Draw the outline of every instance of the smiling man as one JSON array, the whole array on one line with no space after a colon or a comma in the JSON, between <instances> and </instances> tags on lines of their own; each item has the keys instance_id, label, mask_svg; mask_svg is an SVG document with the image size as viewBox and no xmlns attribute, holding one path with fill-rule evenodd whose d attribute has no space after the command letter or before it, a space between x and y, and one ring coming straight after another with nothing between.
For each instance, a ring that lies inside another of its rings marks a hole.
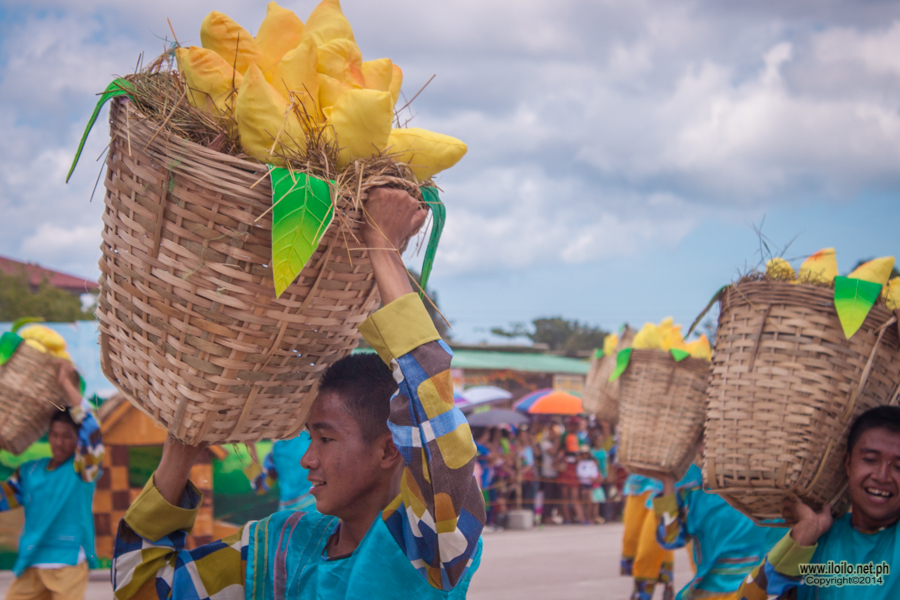
<instances>
[{"instance_id":1,"label":"smiling man","mask_svg":"<svg viewBox=\"0 0 900 600\"><path fill-rule=\"evenodd\" d=\"M852 510L834 522L828 505L820 514L799 501L785 503L785 519L795 526L769 553L766 560L747 578L738 595L744 600L760 600L773 597L807 599L847 599L864 598L876 600L900 597L900 574L889 569L900 568L900 545L898 523L900 519L900 407L886 406L872 409L862 414L851 427L845 460ZM827 572L829 561L840 567L840 573ZM888 573L879 569L883 564L889 567Z\"/></svg>"},{"instance_id":2,"label":"smiling man","mask_svg":"<svg viewBox=\"0 0 900 600\"><path fill-rule=\"evenodd\" d=\"M359 328L378 355L351 356L335 363L325 372L307 421L312 443L302 459L319 512L281 511L261 521L246 524L237 535L190 550L184 548L185 536L190 530L203 497L187 478L200 449L171 440L166 444L159 467L119 525L112 575L116 598L279 600L283 598L354 599L465 598L470 579L479 565L485 510L474 472L475 446L464 416L454 405L449 369L452 353L439 337L421 300L413 292L397 248L423 225L426 213L415 199L399 190L374 189L365 205L368 221L362 232L384 306Z\"/></svg>"}]
</instances>

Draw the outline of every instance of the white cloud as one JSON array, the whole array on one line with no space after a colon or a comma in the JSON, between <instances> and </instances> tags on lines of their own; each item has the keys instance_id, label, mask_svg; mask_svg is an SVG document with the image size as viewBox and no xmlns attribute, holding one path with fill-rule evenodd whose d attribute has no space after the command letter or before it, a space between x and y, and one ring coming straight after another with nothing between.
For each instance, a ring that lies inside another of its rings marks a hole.
<instances>
[{"instance_id":1,"label":"white cloud","mask_svg":"<svg viewBox=\"0 0 900 600\"><path fill-rule=\"evenodd\" d=\"M78 264L90 260L97 261L100 253L96 243L98 235L97 227L91 226L64 227L50 223L41 223L36 231L23 240L20 250L22 255L30 257L39 262L47 264Z\"/></svg>"}]
</instances>

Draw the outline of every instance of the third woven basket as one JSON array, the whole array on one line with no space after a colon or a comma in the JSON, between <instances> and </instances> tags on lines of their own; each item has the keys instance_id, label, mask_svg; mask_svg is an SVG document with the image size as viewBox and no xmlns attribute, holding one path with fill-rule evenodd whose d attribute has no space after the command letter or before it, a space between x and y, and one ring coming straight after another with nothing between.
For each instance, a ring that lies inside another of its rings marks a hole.
<instances>
[{"instance_id":1,"label":"third woven basket","mask_svg":"<svg viewBox=\"0 0 900 600\"><path fill-rule=\"evenodd\" d=\"M619 380L608 381L616 366L616 353L592 359L586 380L582 398L585 411L596 415L598 420L616 424L619 419L619 400L618 396ZM616 347L616 352L630 346L635 333L632 329L626 327Z\"/></svg>"},{"instance_id":2,"label":"third woven basket","mask_svg":"<svg viewBox=\"0 0 900 600\"><path fill-rule=\"evenodd\" d=\"M873 306L861 328L847 340L835 309L832 288L781 281L747 279L724 289L720 294L721 307L709 392L709 409L706 427L706 462L705 479L707 487L759 523L782 517L782 499L793 494L817 510L829 502L836 501L835 514L846 510L846 480L843 462L848 431L854 419L870 407L897 403L900 392L900 340L895 317L881 305Z\"/></svg>"},{"instance_id":3,"label":"third woven basket","mask_svg":"<svg viewBox=\"0 0 900 600\"><path fill-rule=\"evenodd\" d=\"M620 438L618 461L632 471L670 474L678 480L683 476L694 457L701 437L706 411L706 391L710 363L690 356L678 362L670 353L660 350L636 349L631 351L631 357L627 367L619 378L619 400L620 420L617 428Z\"/></svg>"}]
</instances>

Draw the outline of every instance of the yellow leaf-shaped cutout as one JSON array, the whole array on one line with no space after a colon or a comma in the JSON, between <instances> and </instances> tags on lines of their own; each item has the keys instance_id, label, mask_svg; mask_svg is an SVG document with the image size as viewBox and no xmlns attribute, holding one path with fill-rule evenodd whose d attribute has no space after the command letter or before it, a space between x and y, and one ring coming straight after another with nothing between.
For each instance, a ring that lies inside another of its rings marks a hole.
<instances>
[{"instance_id":1,"label":"yellow leaf-shaped cutout","mask_svg":"<svg viewBox=\"0 0 900 600\"><path fill-rule=\"evenodd\" d=\"M195 46L178 48L175 53L179 71L184 76L187 89L187 98L191 105L221 116L233 116L236 89L240 87L243 76L237 72L215 51Z\"/></svg>"},{"instance_id":2,"label":"yellow leaf-shaped cutout","mask_svg":"<svg viewBox=\"0 0 900 600\"><path fill-rule=\"evenodd\" d=\"M361 67L366 89L374 89L382 91L390 91L391 82L393 75L393 65L391 60L386 58L363 62Z\"/></svg>"},{"instance_id":3,"label":"yellow leaf-shaped cutout","mask_svg":"<svg viewBox=\"0 0 900 600\"><path fill-rule=\"evenodd\" d=\"M304 34L310 36L319 46L335 39L346 39L356 42L349 22L343 14L339 0L324 0L312 11L306 22Z\"/></svg>"},{"instance_id":4,"label":"yellow leaf-shaped cutout","mask_svg":"<svg viewBox=\"0 0 900 600\"><path fill-rule=\"evenodd\" d=\"M782 258L775 257L769 260L766 266L766 275L769 279L790 280L794 280L796 277L794 270L788 262Z\"/></svg>"},{"instance_id":5,"label":"yellow leaf-shaped cutout","mask_svg":"<svg viewBox=\"0 0 900 600\"><path fill-rule=\"evenodd\" d=\"M248 69L238 93L236 103L236 115L241 143L246 153L259 160L281 166L286 162L275 154L296 153L305 148L306 137L298 119L291 109L288 101L267 81L259 68L253 63Z\"/></svg>"},{"instance_id":6,"label":"yellow leaf-shaped cutout","mask_svg":"<svg viewBox=\"0 0 900 600\"><path fill-rule=\"evenodd\" d=\"M297 47L287 53L275 67L272 80L273 86L286 98L290 98L292 92L299 101L307 114L318 120L319 77L316 70L317 60L317 51L315 43L311 38L305 38Z\"/></svg>"},{"instance_id":7,"label":"yellow leaf-shaped cutout","mask_svg":"<svg viewBox=\"0 0 900 600\"><path fill-rule=\"evenodd\" d=\"M265 65L265 58L256 41L246 30L225 14L213 10L202 22L200 33L202 46L219 54L228 64L233 66L239 73L244 74L248 68L250 64Z\"/></svg>"},{"instance_id":8,"label":"yellow leaf-shaped cutout","mask_svg":"<svg viewBox=\"0 0 900 600\"><path fill-rule=\"evenodd\" d=\"M889 281L883 292L886 305L888 309L893 310L900 309L900 277L895 277Z\"/></svg>"},{"instance_id":9,"label":"yellow leaf-shaped cutout","mask_svg":"<svg viewBox=\"0 0 900 600\"><path fill-rule=\"evenodd\" d=\"M887 284L895 263L894 257L880 257L864 263L858 267L848 275L849 278L860 279L882 285Z\"/></svg>"},{"instance_id":10,"label":"yellow leaf-shaped cutout","mask_svg":"<svg viewBox=\"0 0 900 600\"><path fill-rule=\"evenodd\" d=\"M635 336L632 343L632 348L637 349L663 349L662 339L660 338L659 329L655 324L647 322L643 327Z\"/></svg>"},{"instance_id":11,"label":"yellow leaf-shaped cutout","mask_svg":"<svg viewBox=\"0 0 900 600\"><path fill-rule=\"evenodd\" d=\"M838 270L834 248L825 248L815 253L806 259L801 265L798 275L798 281L802 283L831 283L838 274Z\"/></svg>"},{"instance_id":12,"label":"yellow leaf-shaped cutout","mask_svg":"<svg viewBox=\"0 0 900 600\"><path fill-rule=\"evenodd\" d=\"M686 344L686 350L690 353L692 357L708 361L711 361L711 350L709 341L705 334L702 334L698 339Z\"/></svg>"},{"instance_id":13,"label":"yellow leaf-shaped cutout","mask_svg":"<svg viewBox=\"0 0 900 600\"><path fill-rule=\"evenodd\" d=\"M71 356L69 354L66 350L52 350L48 352L52 357L56 358L60 358L65 360L69 362L72 362Z\"/></svg>"},{"instance_id":14,"label":"yellow leaf-shaped cutout","mask_svg":"<svg viewBox=\"0 0 900 600\"><path fill-rule=\"evenodd\" d=\"M318 95L320 111L324 111L335 104L346 92L354 88L330 76L318 72L319 95Z\"/></svg>"},{"instance_id":15,"label":"yellow leaf-shaped cutout","mask_svg":"<svg viewBox=\"0 0 900 600\"><path fill-rule=\"evenodd\" d=\"M319 73L325 74L356 88L366 88L362 68L362 54L358 47L353 41L346 39L336 39L318 46L318 60L317 69Z\"/></svg>"},{"instance_id":16,"label":"yellow leaf-shaped cutout","mask_svg":"<svg viewBox=\"0 0 900 600\"><path fill-rule=\"evenodd\" d=\"M420 182L428 179L438 173L455 165L467 153L467 146L461 141L453 137L417 128L392 129L388 143L390 154L394 155L394 160L408 164Z\"/></svg>"},{"instance_id":17,"label":"yellow leaf-shaped cutout","mask_svg":"<svg viewBox=\"0 0 900 600\"><path fill-rule=\"evenodd\" d=\"M675 326L669 329L662 341L664 350L671 350L675 349L680 350L686 350L686 346L682 335L681 334L681 325Z\"/></svg>"},{"instance_id":18,"label":"yellow leaf-shaped cutout","mask_svg":"<svg viewBox=\"0 0 900 600\"><path fill-rule=\"evenodd\" d=\"M280 6L275 2L270 2L267 7L266 16L262 22L255 38L257 44L264 56L263 61L259 66L270 81L272 81L274 68L283 57L300 44L304 29L303 22L291 11Z\"/></svg>"},{"instance_id":19,"label":"yellow leaf-shaped cutout","mask_svg":"<svg viewBox=\"0 0 900 600\"><path fill-rule=\"evenodd\" d=\"M604 339L603 344L603 352L604 356L614 356L616 349L619 339L617 334L612 333L607 335Z\"/></svg>"},{"instance_id":20,"label":"yellow leaf-shaped cutout","mask_svg":"<svg viewBox=\"0 0 900 600\"><path fill-rule=\"evenodd\" d=\"M392 96L394 105L396 105L397 101L398 101L403 79L403 74L401 68L395 64L392 64L392 77L389 90Z\"/></svg>"},{"instance_id":21,"label":"yellow leaf-shaped cutout","mask_svg":"<svg viewBox=\"0 0 900 600\"><path fill-rule=\"evenodd\" d=\"M380 152L387 146L393 118L393 111L389 92L361 89L351 89L340 97L334 105L324 109L325 116L330 126L324 131L340 149L339 154L338 168L343 169L355 159L364 159Z\"/></svg>"},{"instance_id":22,"label":"yellow leaf-shaped cutout","mask_svg":"<svg viewBox=\"0 0 900 600\"><path fill-rule=\"evenodd\" d=\"M675 326L673 317L666 317L657 326L659 334L661 340L664 340L669 333L671 329Z\"/></svg>"},{"instance_id":23,"label":"yellow leaf-shaped cutout","mask_svg":"<svg viewBox=\"0 0 900 600\"><path fill-rule=\"evenodd\" d=\"M26 340L34 340L38 342L47 350L66 350L66 343L63 337L59 333L48 327L41 325L31 325L18 332L19 336Z\"/></svg>"},{"instance_id":24,"label":"yellow leaf-shaped cutout","mask_svg":"<svg viewBox=\"0 0 900 600\"><path fill-rule=\"evenodd\" d=\"M25 339L24 343L30 347L42 353L48 353L47 348L43 344L38 341L34 339Z\"/></svg>"}]
</instances>

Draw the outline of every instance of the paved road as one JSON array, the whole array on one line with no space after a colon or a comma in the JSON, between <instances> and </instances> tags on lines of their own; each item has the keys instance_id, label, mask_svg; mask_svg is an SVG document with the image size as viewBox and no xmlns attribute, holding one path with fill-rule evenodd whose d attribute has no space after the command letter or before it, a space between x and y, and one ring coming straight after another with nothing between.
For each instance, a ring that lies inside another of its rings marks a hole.
<instances>
[{"instance_id":1,"label":"paved road","mask_svg":"<svg viewBox=\"0 0 900 600\"><path fill-rule=\"evenodd\" d=\"M622 528L621 524L590 526L550 526L529 531L509 531L485 534L482 564L474 578L468 595L468 600L627 600L631 592L632 580L618 576L618 566ZM112 597L107 572L92 572L86 600L108 600ZM677 551L676 556L676 589L684 586L692 575L685 551ZM0 571L0 598L4 597L12 576L9 571ZM656 597L661 598L661 591L657 591Z\"/></svg>"}]
</instances>

